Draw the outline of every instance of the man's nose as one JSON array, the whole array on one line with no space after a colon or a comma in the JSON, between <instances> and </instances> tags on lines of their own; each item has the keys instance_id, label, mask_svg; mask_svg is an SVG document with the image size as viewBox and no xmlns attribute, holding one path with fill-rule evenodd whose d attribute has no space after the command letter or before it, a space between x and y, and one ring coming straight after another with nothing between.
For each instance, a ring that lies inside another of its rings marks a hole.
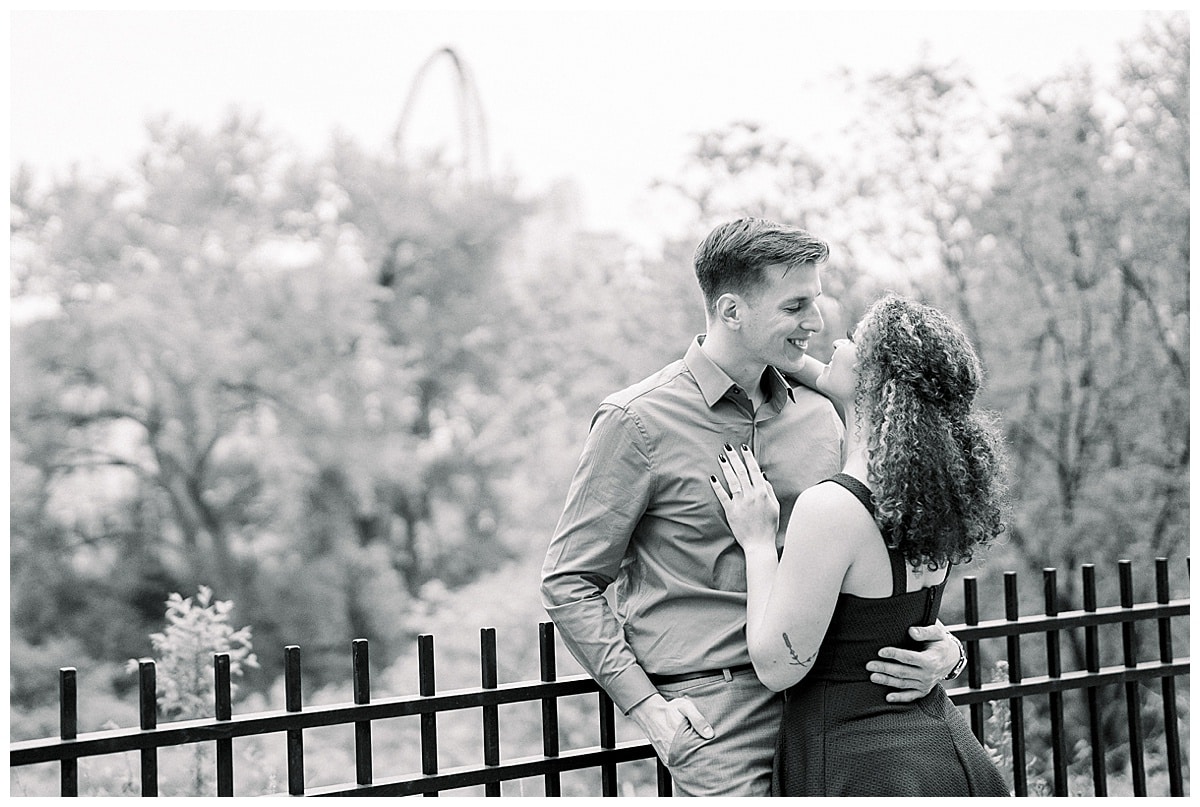
<instances>
[{"instance_id":1,"label":"man's nose","mask_svg":"<svg viewBox=\"0 0 1200 807\"><path fill-rule=\"evenodd\" d=\"M815 303L810 306L807 314L802 322L803 327L807 330L813 333L817 333L824 329L824 321L818 306Z\"/></svg>"}]
</instances>

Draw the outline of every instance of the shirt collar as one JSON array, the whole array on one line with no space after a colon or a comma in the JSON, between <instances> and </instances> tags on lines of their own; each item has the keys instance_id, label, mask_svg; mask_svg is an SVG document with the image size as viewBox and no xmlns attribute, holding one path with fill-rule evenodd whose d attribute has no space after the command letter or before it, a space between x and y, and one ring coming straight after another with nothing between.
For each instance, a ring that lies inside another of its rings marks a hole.
<instances>
[{"instance_id":1,"label":"shirt collar","mask_svg":"<svg viewBox=\"0 0 1200 807\"><path fill-rule=\"evenodd\" d=\"M705 337L702 333L693 339L684 357L685 363L698 385L706 403L710 408L727 395L736 385L726 372L713 362L700 347ZM783 405L782 397L786 395L789 400L794 400L791 386L777 368L768 365L765 374L768 392L767 401L780 407Z\"/></svg>"}]
</instances>

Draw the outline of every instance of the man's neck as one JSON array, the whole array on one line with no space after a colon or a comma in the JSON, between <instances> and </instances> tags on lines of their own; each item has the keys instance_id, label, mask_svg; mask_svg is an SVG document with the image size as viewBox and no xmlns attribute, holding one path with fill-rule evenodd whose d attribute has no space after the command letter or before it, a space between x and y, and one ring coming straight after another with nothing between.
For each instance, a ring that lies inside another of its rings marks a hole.
<instances>
[{"instance_id":1,"label":"man's neck","mask_svg":"<svg viewBox=\"0 0 1200 807\"><path fill-rule=\"evenodd\" d=\"M714 339L712 334L708 334L700 345L701 349L711 361L725 372L735 384L745 391L756 408L765 400L765 394L761 388L761 381L766 365L749 361L730 345L719 338Z\"/></svg>"}]
</instances>

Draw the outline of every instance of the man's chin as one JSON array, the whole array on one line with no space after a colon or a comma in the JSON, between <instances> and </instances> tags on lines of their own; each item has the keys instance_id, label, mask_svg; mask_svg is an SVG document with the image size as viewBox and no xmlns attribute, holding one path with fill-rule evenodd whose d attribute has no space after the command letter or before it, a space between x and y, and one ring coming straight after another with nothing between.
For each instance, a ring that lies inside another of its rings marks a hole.
<instances>
[{"instance_id":1,"label":"man's chin","mask_svg":"<svg viewBox=\"0 0 1200 807\"><path fill-rule=\"evenodd\" d=\"M790 375L794 375L798 373L803 369L805 362L806 352L801 352L798 356L794 355L781 356L772 364L780 371Z\"/></svg>"}]
</instances>

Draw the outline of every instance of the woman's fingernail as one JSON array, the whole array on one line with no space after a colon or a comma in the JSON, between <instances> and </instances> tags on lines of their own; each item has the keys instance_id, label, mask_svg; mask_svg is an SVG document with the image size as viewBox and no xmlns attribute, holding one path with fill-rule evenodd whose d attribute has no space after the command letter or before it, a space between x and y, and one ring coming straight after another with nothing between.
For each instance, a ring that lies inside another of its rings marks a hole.
<instances>
[{"instance_id":1,"label":"woman's fingernail","mask_svg":"<svg viewBox=\"0 0 1200 807\"><path fill-rule=\"evenodd\" d=\"M717 482L717 477L716 479L715 475L710 475L710 480L713 484Z\"/></svg>"},{"instance_id":2,"label":"woman's fingernail","mask_svg":"<svg viewBox=\"0 0 1200 807\"><path fill-rule=\"evenodd\" d=\"M722 454L719 454L719 461L723 463L727 462L727 459L724 453L720 453Z\"/></svg>"},{"instance_id":3,"label":"woman's fingernail","mask_svg":"<svg viewBox=\"0 0 1200 807\"><path fill-rule=\"evenodd\" d=\"M732 452L733 450L732 446L728 443L725 443L724 446L727 452Z\"/></svg>"},{"instance_id":4,"label":"woman's fingernail","mask_svg":"<svg viewBox=\"0 0 1200 807\"><path fill-rule=\"evenodd\" d=\"M749 447L744 442L741 446L741 447L743 451L749 451Z\"/></svg>"}]
</instances>

